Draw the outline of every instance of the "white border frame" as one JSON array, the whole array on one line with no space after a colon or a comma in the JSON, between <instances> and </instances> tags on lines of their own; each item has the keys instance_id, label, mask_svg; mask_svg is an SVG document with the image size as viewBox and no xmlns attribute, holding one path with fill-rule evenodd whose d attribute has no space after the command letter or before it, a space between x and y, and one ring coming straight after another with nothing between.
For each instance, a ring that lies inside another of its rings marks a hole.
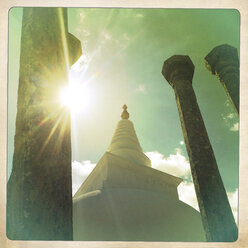
<instances>
[{"instance_id":1,"label":"white border frame","mask_svg":"<svg viewBox=\"0 0 248 248\"><path fill-rule=\"evenodd\" d=\"M0 49L1 53L0 62L0 123L0 130L1 134L0 143L0 163L1 167L0 176L0 247L5 247L12 248L16 247L25 248L57 247L62 248L72 247L77 248L100 248L109 247L132 248L147 247L152 248L169 247L173 248L180 247L188 248L201 247L205 248L218 247L228 248L229 247L248 247L248 206L248 183L246 182L248 177L248 161L246 154L248 151L248 123L247 119L248 105L248 89L247 85L248 81L248 0L210 0L206 1L196 0L128 0L75 0L71 1L67 0L38 0L34 1L28 0L2 0L0 3ZM34 7L32 6L51 7L112 7L135 8L206 8L237 9L240 13L241 18L240 37L241 44L240 49L240 88L241 92L240 97L240 145L239 168L239 237L236 242L228 243L210 243L206 242L202 243L194 242L93 242L69 241L65 242L61 241L11 241L6 236L6 208L7 158L7 82L8 60L8 12L11 7Z\"/></svg>"}]
</instances>

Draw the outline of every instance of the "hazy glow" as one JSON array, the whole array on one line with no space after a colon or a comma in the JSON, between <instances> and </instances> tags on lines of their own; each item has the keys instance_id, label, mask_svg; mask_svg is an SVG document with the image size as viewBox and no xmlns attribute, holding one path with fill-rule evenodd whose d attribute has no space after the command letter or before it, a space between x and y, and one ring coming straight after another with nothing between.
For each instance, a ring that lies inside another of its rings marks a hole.
<instances>
[{"instance_id":1,"label":"hazy glow","mask_svg":"<svg viewBox=\"0 0 248 248\"><path fill-rule=\"evenodd\" d=\"M90 101L90 95L89 91L86 86L78 82L70 82L68 86L61 91L60 98L62 105L68 107L72 113L78 113L85 109L89 105Z\"/></svg>"},{"instance_id":2,"label":"hazy glow","mask_svg":"<svg viewBox=\"0 0 248 248\"><path fill-rule=\"evenodd\" d=\"M58 8L58 13L60 26L61 32L61 38L63 46L63 48L65 59L67 71L69 72L69 57L68 46L66 36L65 29L65 25L64 21L63 16L62 8Z\"/></svg>"}]
</instances>

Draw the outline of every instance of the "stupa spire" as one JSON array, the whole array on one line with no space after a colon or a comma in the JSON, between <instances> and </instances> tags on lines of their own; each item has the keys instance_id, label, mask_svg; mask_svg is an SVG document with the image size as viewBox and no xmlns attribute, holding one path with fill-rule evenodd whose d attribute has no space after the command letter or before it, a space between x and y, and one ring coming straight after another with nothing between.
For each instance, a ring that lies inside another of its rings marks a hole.
<instances>
[{"instance_id":1,"label":"stupa spire","mask_svg":"<svg viewBox=\"0 0 248 248\"><path fill-rule=\"evenodd\" d=\"M125 103L122 108L123 108L123 111L121 115L122 119L129 119L129 113L127 111L127 106Z\"/></svg>"},{"instance_id":2,"label":"stupa spire","mask_svg":"<svg viewBox=\"0 0 248 248\"><path fill-rule=\"evenodd\" d=\"M149 158L144 154L141 147L136 134L133 123L129 120L129 114L127 111L127 106L125 103L122 108L123 108L123 111L121 115L122 121L121 119L118 123L110 144L107 151L118 156L136 163L141 165L145 165L149 167L151 167L151 162Z\"/></svg>"}]
</instances>

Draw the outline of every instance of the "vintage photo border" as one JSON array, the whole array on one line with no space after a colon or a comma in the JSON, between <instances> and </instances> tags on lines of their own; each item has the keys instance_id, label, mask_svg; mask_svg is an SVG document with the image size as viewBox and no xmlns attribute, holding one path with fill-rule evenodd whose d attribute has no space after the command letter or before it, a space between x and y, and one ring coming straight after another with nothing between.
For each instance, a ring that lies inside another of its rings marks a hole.
<instances>
[{"instance_id":1,"label":"vintage photo border","mask_svg":"<svg viewBox=\"0 0 248 248\"><path fill-rule=\"evenodd\" d=\"M0 182L0 247L41 248L48 246L52 248L56 247L63 248L72 247L79 248L94 248L115 247L126 248L136 247L134 248L144 247L151 248L170 247L174 248L179 247L192 248L197 247L204 247L208 248L215 247L248 247L248 182L248 159L246 155L248 152L248 119L247 115L248 111L248 42L248 0L210 0L206 1L198 0L106 0L75 0L71 1L67 0L38 0L34 1L28 0L2 0L0 3L0 46L1 53L0 62L0 111L1 115L0 120L0 129L1 133L0 144L0 157L1 161ZM57 241L15 241L9 240L6 236L6 196L7 174L7 103L8 41L8 13L11 7L34 7L32 6L55 7L114 7L137 8L211 8L237 9L240 13L240 43L240 109L239 142L240 146L239 167L239 220L238 224L239 230L239 237L237 241L232 243L217 243L177 242L109 242Z\"/></svg>"}]
</instances>

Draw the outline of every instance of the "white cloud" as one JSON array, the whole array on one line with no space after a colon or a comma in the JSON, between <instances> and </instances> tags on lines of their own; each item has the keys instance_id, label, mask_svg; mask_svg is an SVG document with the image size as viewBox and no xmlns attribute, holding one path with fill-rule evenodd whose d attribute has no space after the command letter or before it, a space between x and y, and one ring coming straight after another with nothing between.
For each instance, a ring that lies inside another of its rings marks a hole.
<instances>
[{"instance_id":1,"label":"white cloud","mask_svg":"<svg viewBox=\"0 0 248 248\"><path fill-rule=\"evenodd\" d=\"M179 199L184 202L196 209L198 212L199 210L199 208L197 200L194 186L193 182L182 182L178 187L178 189ZM236 222L237 222L238 214L238 189L237 189L233 192L227 192L227 194L232 211Z\"/></svg>"},{"instance_id":2,"label":"white cloud","mask_svg":"<svg viewBox=\"0 0 248 248\"><path fill-rule=\"evenodd\" d=\"M197 200L194 186L191 175L189 162L183 154L182 156L181 149L177 148L175 151L176 154L170 154L168 158L164 157L164 155L156 151L144 153L151 159L152 167L156 169L172 175L180 177L185 180L178 186L178 191L179 199L194 208L199 212L199 208ZM227 192L227 194L234 217L237 223L238 201L238 190L232 192Z\"/></svg>"},{"instance_id":3,"label":"white cloud","mask_svg":"<svg viewBox=\"0 0 248 248\"><path fill-rule=\"evenodd\" d=\"M224 104L226 107L230 107L230 100L226 100L224 103Z\"/></svg>"},{"instance_id":4,"label":"white cloud","mask_svg":"<svg viewBox=\"0 0 248 248\"><path fill-rule=\"evenodd\" d=\"M224 104L226 108L226 111L221 116L225 123L225 124L229 129L229 130L234 132L239 131L239 122L238 117L235 113L232 106L231 105L229 100L227 100Z\"/></svg>"},{"instance_id":5,"label":"white cloud","mask_svg":"<svg viewBox=\"0 0 248 248\"><path fill-rule=\"evenodd\" d=\"M182 182L178 187L178 191L179 199L199 211L199 208L197 200L194 186L193 182ZM238 189L237 189L233 192L227 192L227 194L232 211L236 222L237 224L238 214Z\"/></svg>"},{"instance_id":6,"label":"white cloud","mask_svg":"<svg viewBox=\"0 0 248 248\"><path fill-rule=\"evenodd\" d=\"M100 51L102 49L103 45L107 44L105 43L112 40L112 38L110 34L104 30L101 34L101 39L99 47L100 45Z\"/></svg>"},{"instance_id":7,"label":"white cloud","mask_svg":"<svg viewBox=\"0 0 248 248\"><path fill-rule=\"evenodd\" d=\"M230 113L226 114L222 114L222 117L226 125L229 129L230 131L234 131L234 132L239 130L239 123L237 118L234 113Z\"/></svg>"},{"instance_id":8,"label":"white cloud","mask_svg":"<svg viewBox=\"0 0 248 248\"><path fill-rule=\"evenodd\" d=\"M85 13L80 11L79 14L79 22L80 24L84 21L86 17Z\"/></svg>"},{"instance_id":9,"label":"white cloud","mask_svg":"<svg viewBox=\"0 0 248 248\"><path fill-rule=\"evenodd\" d=\"M152 152L147 152L146 155L150 158L152 165L152 167L156 169L175 176L185 179L178 187L178 191L179 199L199 211L199 209L196 197L194 186L191 177L190 165L188 161L185 156L182 155L180 147L174 150L176 154L170 154L168 158L164 157L164 155L156 151Z\"/></svg>"},{"instance_id":10,"label":"white cloud","mask_svg":"<svg viewBox=\"0 0 248 248\"><path fill-rule=\"evenodd\" d=\"M235 114L231 113L227 115L226 118L231 119L235 118L234 117L234 115Z\"/></svg>"},{"instance_id":11,"label":"white cloud","mask_svg":"<svg viewBox=\"0 0 248 248\"><path fill-rule=\"evenodd\" d=\"M222 114L222 117L225 122L227 122L233 119L235 118L233 117L235 117L233 113L228 113L226 114Z\"/></svg>"},{"instance_id":12,"label":"white cloud","mask_svg":"<svg viewBox=\"0 0 248 248\"><path fill-rule=\"evenodd\" d=\"M178 191L179 199L184 202L196 209L198 212L199 210L199 208L196 196L195 189L193 182L182 182L178 187Z\"/></svg>"},{"instance_id":13,"label":"white cloud","mask_svg":"<svg viewBox=\"0 0 248 248\"><path fill-rule=\"evenodd\" d=\"M233 214L236 222L237 222L238 216L238 189L237 189L233 192L227 192L227 194L229 201L230 205L232 209Z\"/></svg>"},{"instance_id":14,"label":"white cloud","mask_svg":"<svg viewBox=\"0 0 248 248\"><path fill-rule=\"evenodd\" d=\"M170 154L168 158L164 157L164 155L156 151L151 152L147 152L146 154L150 159L152 163L152 167L156 169L175 176L182 177L186 179L190 177L190 167L189 163L185 157L181 154L181 149L178 148L175 150L176 154Z\"/></svg>"},{"instance_id":15,"label":"white cloud","mask_svg":"<svg viewBox=\"0 0 248 248\"><path fill-rule=\"evenodd\" d=\"M89 29L88 31L85 27L84 29L85 25L86 27L85 22L86 16L84 12L80 11L78 12L77 13L77 22L78 24L76 28L75 27L76 36L83 41L84 45L87 41L87 38L90 34Z\"/></svg>"},{"instance_id":16,"label":"white cloud","mask_svg":"<svg viewBox=\"0 0 248 248\"><path fill-rule=\"evenodd\" d=\"M178 192L179 200L186 203L187 204L199 211L199 209L197 201L195 192L195 188L191 178L190 167L189 163L185 156L182 155L181 151L182 150L178 148L175 150L176 154L170 154L168 158L164 157L164 155L156 151L154 152L147 152L146 155L151 159L152 165L153 168L164 172L185 179L177 188Z\"/></svg>"},{"instance_id":17,"label":"white cloud","mask_svg":"<svg viewBox=\"0 0 248 248\"><path fill-rule=\"evenodd\" d=\"M238 131L239 129L239 123L237 122L238 123L234 123L232 127L231 126L230 131Z\"/></svg>"},{"instance_id":18,"label":"white cloud","mask_svg":"<svg viewBox=\"0 0 248 248\"><path fill-rule=\"evenodd\" d=\"M81 163L77 161L73 161L72 164L72 194L74 195L79 188L91 172L94 168L97 165L88 160L84 160L86 161L82 161Z\"/></svg>"},{"instance_id":19,"label":"white cloud","mask_svg":"<svg viewBox=\"0 0 248 248\"><path fill-rule=\"evenodd\" d=\"M147 94L147 91L144 85L145 84L139 84L137 89L135 90L138 92L139 92L143 94Z\"/></svg>"},{"instance_id":20,"label":"white cloud","mask_svg":"<svg viewBox=\"0 0 248 248\"><path fill-rule=\"evenodd\" d=\"M178 187L178 191L179 199L194 208L199 212L199 208L196 196L194 185L192 181L190 170L190 166L188 161L185 156L181 155L181 149L175 149L175 154L170 154L168 158L164 157L164 155L156 151L144 153L150 158L152 163L152 167L156 169L172 175L180 177L186 179ZM72 190L74 195L79 188L94 168L97 165L88 160L86 160L81 162L75 161L72 162ZM227 194L234 217L236 222L238 217L238 188L233 192L227 192Z\"/></svg>"}]
</instances>

